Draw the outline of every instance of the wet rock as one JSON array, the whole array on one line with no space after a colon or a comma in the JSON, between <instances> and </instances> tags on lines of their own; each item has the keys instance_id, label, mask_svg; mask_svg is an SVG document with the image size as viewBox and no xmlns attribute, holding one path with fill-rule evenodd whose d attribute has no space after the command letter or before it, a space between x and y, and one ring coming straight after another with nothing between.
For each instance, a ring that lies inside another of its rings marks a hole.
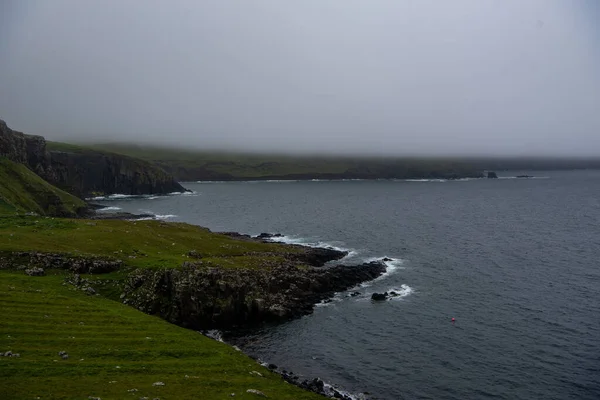
<instances>
[{"instance_id":1,"label":"wet rock","mask_svg":"<svg viewBox=\"0 0 600 400\"><path fill-rule=\"evenodd\" d=\"M360 292L356 291L355 291L351 293L350 294L351 297L355 297L360 295Z\"/></svg>"},{"instance_id":2,"label":"wet rock","mask_svg":"<svg viewBox=\"0 0 600 400\"><path fill-rule=\"evenodd\" d=\"M388 297L388 293L386 292L384 293L373 293L371 297L372 300L377 301L383 301L387 299Z\"/></svg>"},{"instance_id":3,"label":"wet rock","mask_svg":"<svg viewBox=\"0 0 600 400\"><path fill-rule=\"evenodd\" d=\"M45 274L45 272L43 268L37 267L33 267L31 268L25 269L25 274L31 276L44 276Z\"/></svg>"},{"instance_id":4,"label":"wet rock","mask_svg":"<svg viewBox=\"0 0 600 400\"><path fill-rule=\"evenodd\" d=\"M268 364L267 368L271 370L275 370L277 369L277 365L271 363L269 364Z\"/></svg>"},{"instance_id":5,"label":"wet rock","mask_svg":"<svg viewBox=\"0 0 600 400\"><path fill-rule=\"evenodd\" d=\"M254 238L265 240L265 239L269 239L283 237L283 235L279 233L272 234L270 233L262 233L258 235Z\"/></svg>"}]
</instances>

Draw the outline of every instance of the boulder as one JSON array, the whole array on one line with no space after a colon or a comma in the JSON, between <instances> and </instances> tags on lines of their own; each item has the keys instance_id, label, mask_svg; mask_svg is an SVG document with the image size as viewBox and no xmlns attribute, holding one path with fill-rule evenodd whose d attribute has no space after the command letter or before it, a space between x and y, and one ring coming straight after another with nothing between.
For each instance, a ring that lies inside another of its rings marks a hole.
<instances>
[{"instance_id":1,"label":"boulder","mask_svg":"<svg viewBox=\"0 0 600 400\"><path fill-rule=\"evenodd\" d=\"M29 275L30 276L44 276L45 274L45 272L43 268L37 267L33 267L31 268L25 269L25 274Z\"/></svg>"},{"instance_id":2,"label":"boulder","mask_svg":"<svg viewBox=\"0 0 600 400\"><path fill-rule=\"evenodd\" d=\"M372 300L377 301L385 301L388 297L389 296L387 292L383 293L373 293L371 297Z\"/></svg>"}]
</instances>

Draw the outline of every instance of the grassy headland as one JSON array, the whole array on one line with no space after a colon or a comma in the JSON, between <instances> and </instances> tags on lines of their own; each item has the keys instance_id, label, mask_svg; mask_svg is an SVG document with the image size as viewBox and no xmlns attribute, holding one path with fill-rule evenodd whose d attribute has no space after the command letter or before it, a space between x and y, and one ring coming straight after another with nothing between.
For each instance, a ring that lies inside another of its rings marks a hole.
<instances>
[{"instance_id":1,"label":"grassy headland","mask_svg":"<svg viewBox=\"0 0 600 400\"><path fill-rule=\"evenodd\" d=\"M182 223L168 223L154 220L138 221L66 219L47 217L16 216L0 218L0 254L29 251L67 254L71 256L86 256L122 259L125 267L138 268L177 268L185 261L194 260L188 255L192 251L202 255L203 264L222 267L234 267L252 268L273 261L279 260L281 256L294 250L280 245L236 240L226 236L213 233L204 228Z\"/></svg>"}]
</instances>

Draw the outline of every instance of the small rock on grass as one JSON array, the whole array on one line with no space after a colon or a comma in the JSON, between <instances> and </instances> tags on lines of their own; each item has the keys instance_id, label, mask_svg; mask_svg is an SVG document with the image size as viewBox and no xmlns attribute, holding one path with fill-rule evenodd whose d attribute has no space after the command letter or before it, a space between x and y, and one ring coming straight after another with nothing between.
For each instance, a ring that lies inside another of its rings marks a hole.
<instances>
[{"instance_id":1,"label":"small rock on grass","mask_svg":"<svg viewBox=\"0 0 600 400\"><path fill-rule=\"evenodd\" d=\"M154 386L165 386L165 384L166 383L162 382L158 381L160 382L155 382L151 385Z\"/></svg>"},{"instance_id":2,"label":"small rock on grass","mask_svg":"<svg viewBox=\"0 0 600 400\"><path fill-rule=\"evenodd\" d=\"M265 397L267 397L264 393L258 390L254 389L249 389L245 392L249 393L254 394L258 396Z\"/></svg>"}]
</instances>

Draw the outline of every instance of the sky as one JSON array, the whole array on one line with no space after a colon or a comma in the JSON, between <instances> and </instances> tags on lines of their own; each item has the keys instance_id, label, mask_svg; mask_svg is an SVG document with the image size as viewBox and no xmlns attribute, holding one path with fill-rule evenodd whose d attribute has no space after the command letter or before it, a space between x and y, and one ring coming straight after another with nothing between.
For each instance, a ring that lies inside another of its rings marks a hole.
<instances>
[{"instance_id":1,"label":"sky","mask_svg":"<svg viewBox=\"0 0 600 400\"><path fill-rule=\"evenodd\" d=\"M158 1L154 0L0 0L0 115L13 129L66 141L154 143L187 148L320 153L518 155L600 155L600 2L593 0L251 0Z\"/></svg>"}]
</instances>

